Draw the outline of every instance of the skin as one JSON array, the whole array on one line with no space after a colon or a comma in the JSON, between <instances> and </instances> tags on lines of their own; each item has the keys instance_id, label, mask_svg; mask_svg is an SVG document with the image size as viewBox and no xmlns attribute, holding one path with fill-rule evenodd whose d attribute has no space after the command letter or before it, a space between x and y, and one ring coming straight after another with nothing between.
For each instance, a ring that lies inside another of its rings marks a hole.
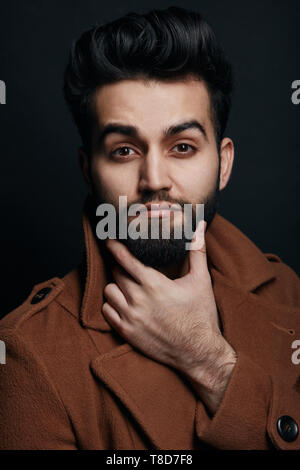
<instances>
[{"instance_id":1,"label":"skin","mask_svg":"<svg viewBox=\"0 0 300 470\"><path fill-rule=\"evenodd\" d=\"M227 185L231 174L234 156L234 145L230 138L223 138L218 153L211 113L210 98L204 82L190 79L168 83L138 79L123 81L103 86L95 93L95 108L97 116L98 130L94 131L91 160L80 147L79 152L80 166L90 191L106 197L106 201L118 206L118 196L127 195L128 204L138 202L144 192L150 191L159 196L160 192L166 192L174 201L182 199L194 204L203 201L215 185L220 164L220 191ZM157 270L143 265L123 244L115 240L108 240L106 246L117 261L117 267L111 272L115 281L106 285L104 292L107 301L102 305L103 314L112 327L131 344L153 359L174 368L187 377L211 414L215 413L223 397L236 361L236 353L221 334L217 308L207 265L205 238L205 228L201 221L195 233L195 249L188 252L184 262ZM120 123L137 127L140 136L134 137L117 133L109 134L99 144L99 132L107 123ZM204 132L193 128L165 137L162 131L170 126L195 119L202 124ZM153 202L161 199L155 196Z\"/></svg>"}]
</instances>

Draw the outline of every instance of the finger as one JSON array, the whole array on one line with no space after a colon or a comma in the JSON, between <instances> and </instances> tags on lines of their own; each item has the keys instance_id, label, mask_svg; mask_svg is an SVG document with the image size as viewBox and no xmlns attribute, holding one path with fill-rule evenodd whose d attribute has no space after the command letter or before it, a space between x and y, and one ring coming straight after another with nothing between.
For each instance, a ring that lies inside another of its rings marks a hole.
<instances>
[{"instance_id":1,"label":"finger","mask_svg":"<svg viewBox=\"0 0 300 470\"><path fill-rule=\"evenodd\" d=\"M140 284L137 283L122 267L118 266L117 266L112 269L112 273L116 283L124 295L127 301L127 303L131 303L134 299L135 293L137 288L141 288Z\"/></svg>"},{"instance_id":2,"label":"finger","mask_svg":"<svg viewBox=\"0 0 300 470\"><path fill-rule=\"evenodd\" d=\"M198 225L194 234L192 241L190 245L190 253L189 257L190 263L190 273L198 273L200 269L207 268L206 242L205 241L205 230L207 224L205 220L201 220Z\"/></svg>"},{"instance_id":3,"label":"finger","mask_svg":"<svg viewBox=\"0 0 300 470\"><path fill-rule=\"evenodd\" d=\"M128 304L126 299L123 293L118 286L114 283L110 283L105 286L104 290L104 294L106 298L110 305L116 309L120 316L125 315L128 307Z\"/></svg>"},{"instance_id":4,"label":"finger","mask_svg":"<svg viewBox=\"0 0 300 470\"><path fill-rule=\"evenodd\" d=\"M118 329L120 328L121 320L121 318L117 311L107 302L105 302L102 306L102 312L105 318L108 322L113 328Z\"/></svg>"},{"instance_id":5,"label":"finger","mask_svg":"<svg viewBox=\"0 0 300 470\"><path fill-rule=\"evenodd\" d=\"M149 276L153 275L153 269L146 266L135 257L131 254L127 247L118 241L111 239L107 239L106 245L116 260L137 282L141 284L146 283Z\"/></svg>"}]
</instances>

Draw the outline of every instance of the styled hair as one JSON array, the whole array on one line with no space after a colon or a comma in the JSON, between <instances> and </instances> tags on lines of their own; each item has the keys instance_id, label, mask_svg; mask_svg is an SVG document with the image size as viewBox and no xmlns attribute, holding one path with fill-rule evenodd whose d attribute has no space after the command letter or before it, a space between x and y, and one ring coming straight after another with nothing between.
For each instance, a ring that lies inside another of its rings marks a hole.
<instances>
[{"instance_id":1,"label":"styled hair","mask_svg":"<svg viewBox=\"0 0 300 470\"><path fill-rule=\"evenodd\" d=\"M78 41L73 41L67 66L65 70L63 89L65 99L80 134L83 146L88 153L91 151L91 140L96 118L93 98L97 89L103 85L127 79L140 79L162 81L186 80L190 77L205 81L211 101L211 117L218 147L224 134L231 106L232 80L232 69L211 28L199 13L173 6L163 10L152 10L142 15L131 12L109 23L97 25L82 34Z\"/></svg>"}]
</instances>

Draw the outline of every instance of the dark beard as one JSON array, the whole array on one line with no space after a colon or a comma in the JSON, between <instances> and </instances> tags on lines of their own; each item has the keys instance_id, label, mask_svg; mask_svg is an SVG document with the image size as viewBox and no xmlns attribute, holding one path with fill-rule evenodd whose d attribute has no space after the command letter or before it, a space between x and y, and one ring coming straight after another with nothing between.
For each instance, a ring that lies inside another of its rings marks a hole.
<instances>
[{"instance_id":1,"label":"dark beard","mask_svg":"<svg viewBox=\"0 0 300 470\"><path fill-rule=\"evenodd\" d=\"M187 254L186 246L191 240L185 237L184 231L182 237L178 239L174 238L174 230L171 229L169 239L165 239L161 237L157 239L153 239L149 238L145 239L140 238L134 239L128 237L125 239L119 239L129 250L134 256L147 266L158 268L178 263L184 260ZM207 223L206 231L207 230L219 208L219 199L220 194L219 187L219 182L220 172L218 172L217 180L214 189L204 201L198 203L204 203L204 218ZM175 201L170 198L168 192L162 190L154 193L149 191L143 193L139 203L144 204L154 201L165 201L180 204L183 210L184 204L189 204L189 201ZM103 198L101 201L99 198L92 197L93 201L92 206L94 207L93 214L96 212L96 207L100 204L108 201ZM196 228L196 215L193 209L191 224L193 232ZM116 208L117 216L117 236L119 233L119 217L118 208ZM95 216L92 218L95 220Z\"/></svg>"},{"instance_id":2,"label":"dark beard","mask_svg":"<svg viewBox=\"0 0 300 470\"><path fill-rule=\"evenodd\" d=\"M120 240L130 251L131 253L145 265L155 268L163 267L175 263L181 262L187 256L186 244L191 241L183 233L181 239L174 239L174 230L171 230L170 237L169 239L164 239L160 237L159 239L145 239L139 238L135 240L131 238ZM207 199L204 203L204 218L207 222L207 227L209 226L217 210L219 201L219 189L217 189ZM196 216L193 210L192 219L192 228L194 232L196 228ZM161 198L160 200L166 200L166 198ZM153 196L150 200L154 200Z\"/></svg>"}]
</instances>

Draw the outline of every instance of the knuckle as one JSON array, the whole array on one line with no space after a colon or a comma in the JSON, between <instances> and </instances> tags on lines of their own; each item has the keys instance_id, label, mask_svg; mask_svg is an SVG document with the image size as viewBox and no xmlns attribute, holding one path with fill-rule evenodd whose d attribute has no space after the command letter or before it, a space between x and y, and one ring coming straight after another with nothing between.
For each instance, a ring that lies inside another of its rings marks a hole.
<instances>
[{"instance_id":1,"label":"knuckle","mask_svg":"<svg viewBox=\"0 0 300 470\"><path fill-rule=\"evenodd\" d=\"M138 309L133 308L133 310L132 308L130 312L130 316L129 318L130 322L135 323L137 323L140 317Z\"/></svg>"},{"instance_id":2,"label":"knuckle","mask_svg":"<svg viewBox=\"0 0 300 470\"><path fill-rule=\"evenodd\" d=\"M130 336L131 330L131 325L130 318L130 314L120 317L120 321L118 322L118 326L119 330L123 336L123 332L127 338L129 334Z\"/></svg>"},{"instance_id":3,"label":"knuckle","mask_svg":"<svg viewBox=\"0 0 300 470\"><path fill-rule=\"evenodd\" d=\"M161 287L161 282L154 276L148 276L145 281L145 287L152 291L158 291Z\"/></svg>"},{"instance_id":4,"label":"knuckle","mask_svg":"<svg viewBox=\"0 0 300 470\"><path fill-rule=\"evenodd\" d=\"M135 294L133 298L133 302L134 304L139 306L143 304L143 297L141 293L139 292L135 293Z\"/></svg>"},{"instance_id":5,"label":"knuckle","mask_svg":"<svg viewBox=\"0 0 300 470\"><path fill-rule=\"evenodd\" d=\"M120 321L118 325L118 329L120 334L122 335L120 336L126 336L127 333L128 335L128 326L126 322L122 321Z\"/></svg>"}]
</instances>

